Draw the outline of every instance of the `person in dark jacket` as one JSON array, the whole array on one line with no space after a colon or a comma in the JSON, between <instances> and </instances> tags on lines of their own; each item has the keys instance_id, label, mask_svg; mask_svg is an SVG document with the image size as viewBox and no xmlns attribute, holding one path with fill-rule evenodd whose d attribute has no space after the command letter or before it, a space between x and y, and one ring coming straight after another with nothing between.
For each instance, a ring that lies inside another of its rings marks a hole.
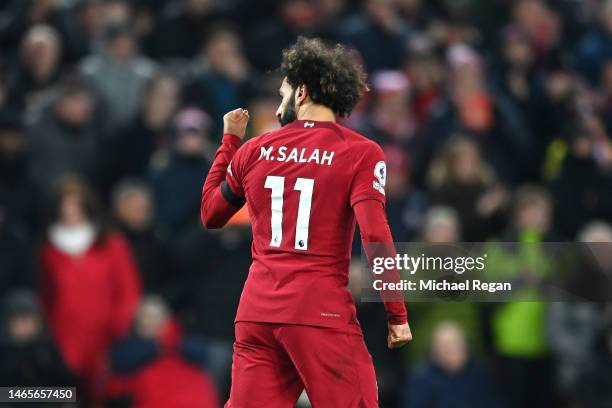
<instances>
[{"instance_id":1,"label":"person in dark jacket","mask_svg":"<svg viewBox=\"0 0 612 408\"><path fill-rule=\"evenodd\" d=\"M107 150L108 163L110 167L107 171L106 182L111 186L121 178L130 177L144 177L154 152L159 148L163 146L171 129L171 122L178 106L180 101L179 83L174 76L167 74L159 74L148 83L138 116L125 127L119 131L110 138Z\"/></svg>"},{"instance_id":2,"label":"person in dark jacket","mask_svg":"<svg viewBox=\"0 0 612 408\"><path fill-rule=\"evenodd\" d=\"M174 134L169 151L159 155L153 160L149 178L153 191L158 220L161 227L165 228L172 233L176 232L198 218L202 184L207 174L210 162L211 150L210 132L211 120L208 114L198 108L185 108L177 114L174 121Z\"/></svg>"},{"instance_id":3,"label":"person in dark jacket","mask_svg":"<svg viewBox=\"0 0 612 408\"><path fill-rule=\"evenodd\" d=\"M78 81L69 80L60 85L56 97L27 128L27 135L29 146L29 168L30 174L39 189L45 193L49 193L49 188L63 173L74 173L94 184L99 181L101 159L100 154L101 141L103 136L95 117L96 100L91 90Z\"/></svg>"},{"instance_id":4,"label":"person in dark jacket","mask_svg":"<svg viewBox=\"0 0 612 408\"><path fill-rule=\"evenodd\" d=\"M34 294L28 290L13 290L5 299L0 339L0 386L74 386L74 378L64 363L58 350L51 338L46 332L40 311Z\"/></svg>"},{"instance_id":5,"label":"person in dark jacket","mask_svg":"<svg viewBox=\"0 0 612 408\"><path fill-rule=\"evenodd\" d=\"M177 324L173 321L165 304L161 298L150 296L143 300L136 317L133 333L116 344L113 349L111 359L113 375L108 384L107 390L111 400L124 402L129 408L164 408L168 407L179 408L216 408L220 406L214 384L203 369L206 358L205 344L196 337L183 336Z\"/></svg>"},{"instance_id":6,"label":"person in dark jacket","mask_svg":"<svg viewBox=\"0 0 612 408\"><path fill-rule=\"evenodd\" d=\"M434 329L431 346L431 358L419 367L411 377L406 388L402 408L496 408L504 406L497 395L494 385L491 380L490 373L469 353L463 329L454 322L442 322Z\"/></svg>"},{"instance_id":7,"label":"person in dark jacket","mask_svg":"<svg viewBox=\"0 0 612 408\"><path fill-rule=\"evenodd\" d=\"M6 218L24 225L31 232L37 229L40 220L39 207L37 201L37 189L28 173L27 150L27 140L24 133L24 126L18 111L5 110L0 112L0 208Z\"/></svg>"},{"instance_id":8,"label":"person in dark jacket","mask_svg":"<svg viewBox=\"0 0 612 408\"><path fill-rule=\"evenodd\" d=\"M174 258L168 241L163 234L154 226L154 208L151 190L147 184L141 180L128 178L120 182L115 188L112 195L112 202L114 214L118 226L130 243L143 280L143 288L146 293L155 293L161 295L168 301L172 301L177 295L177 282L176 276L173 272L177 262Z\"/></svg>"}]
</instances>

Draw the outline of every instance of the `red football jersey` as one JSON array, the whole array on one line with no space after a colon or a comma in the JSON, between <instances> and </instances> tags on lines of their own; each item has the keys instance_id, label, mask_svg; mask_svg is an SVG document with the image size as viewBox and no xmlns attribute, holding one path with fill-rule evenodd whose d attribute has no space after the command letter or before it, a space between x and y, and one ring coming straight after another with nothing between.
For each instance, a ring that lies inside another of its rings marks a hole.
<instances>
[{"instance_id":1,"label":"red football jersey","mask_svg":"<svg viewBox=\"0 0 612 408\"><path fill-rule=\"evenodd\" d=\"M253 261L240 301L236 321L245 321L300 324L328 327L340 327L357 323L355 307L347 285L352 242L356 223L352 207L361 200L372 199L385 203L384 187L386 172L383 150L374 142L336 123L297 120L280 129L249 140L240 147L229 164L226 181L234 196L245 197L252 222L253 237L252 250Z\"/></svg>"}]
</instances>

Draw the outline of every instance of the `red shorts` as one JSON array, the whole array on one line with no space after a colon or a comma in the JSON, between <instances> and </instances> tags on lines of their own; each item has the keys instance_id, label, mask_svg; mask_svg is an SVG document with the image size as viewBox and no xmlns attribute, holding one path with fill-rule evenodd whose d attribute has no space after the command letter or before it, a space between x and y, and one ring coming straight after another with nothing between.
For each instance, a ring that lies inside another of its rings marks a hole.
<instances>
[{"instance_id":1,"label":"red shorts","mask_svg":"<svg viewBox=\"0 0 612 408\"><path fill-rule=\"evenodd\" d=\"M293 408L301 393L305 388L313 408L377 408L378 404L376 379L372 359L366 348L362 335L347 330L298 325L245 322L237 322L235 326L236 337L232 368L232 383L229 401L225 404L225 408Z\"/></svg>"}]
</instances>

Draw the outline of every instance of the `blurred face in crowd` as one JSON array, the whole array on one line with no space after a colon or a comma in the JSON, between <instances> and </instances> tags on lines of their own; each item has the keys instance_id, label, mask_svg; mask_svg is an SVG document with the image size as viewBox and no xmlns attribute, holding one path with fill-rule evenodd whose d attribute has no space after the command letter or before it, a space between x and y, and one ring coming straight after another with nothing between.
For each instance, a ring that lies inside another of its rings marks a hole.
<instances>
[{"instance_id":1,"label":"blurred face in crowd","mask_svg":"<svg viewBox=\"0 0 612 408\"><path fill-rule=\"evenodd\" d=\"M523 231L532 231L540 233L543 233L547 232L550 226L552 209L551 204L547 198L542 196L533 195L532 197L525 199L516 211L516 222L519 229Z\"/></svg>"},{"instance_id":2,"label":"blurred face in crowd","mask_svg":"<svg viewBox=\"0 0 612 408\"><path fill-rule=\"evenodd\" d=\"M606 244L612 243L612 228L606 223L602 221L595 221L583 228L578 237L579 241L585 243L589 243L588 248L593 257L591 260L596 263L595 267L609 273L612 271L612 251L609 250L609 245Z\"/></svg>"},{"instance_id":3,"label":"blurred face in crowd","mask_svg":"<svg viewBox=\"0 0 612 408\"><path fill-rule=\"evenodd\" d=\"M175 145L176 151L183 156L188 157L203 157L207 147L206 135L201 130L193 129L188 129L180 132L177 138Z\"/></svg>"},{"instance_id":4,"label":"blurred face in crowd","mask_svg":"<svg viewBox=\"0 0 612 408\"><path fill-rule=\"evenodd\" d=\"M519 34L517 34L508 36L504 45L504 56L509 65L518 68L526 68L530 66L534 59L534 53L531 45L527 37Z\"/></svg>"},{"instance_id":5,"label":"blurred face in crowd","mask_svg":"<svg viewBox=\"0 0 612 408\"><path fill-rule=\"evenodd\" d=\"M367 0L365 3L365 10L372 20L382 27L391 28L397 20L397 9L394 0Z\"/></svg>"},{"instance_id":6,"label":"blurred face in crowd","mask_svg":"<svg viewBox=\"0 0 612 408\"><path fill-rule=\"evenodd\" d=\"M451 153L450 169L453 179L462 183L469 183L479 180L479 170L481 165L479 152L477 147L474 143L466 141L457 146L455 151Z\"/></svg>"},{"instance_id":7,"label":"blurred face in crowd","mask_svg":"<svg viewBox=\"0 0 612 408\"><path fill-rule=\"evenodd\" d=\"M84 199L79 193L69 193L64 195L61 199L59 211L59 222L66 226L77 226L87 222L87 216L84 207Z\"/></svg>"},{"instance_id":8,"label":"blurred face in crowd","mask_svg":"<svg viewBox=\"0 0 612 408\"><path fill-rule=\"evenodd\" d=\"M5 160L9 160L12 158L20 156L24 149L24 144L23 131L16 129L0 129L0 162Z\"/></svg>"},{"instance_id":9,"label":"blurred face in crowd","mask_svg":"<svg viewBox=\"0 0 612 408\"><path fill-rule=\"evenodd\" d=\"M155 128L163 127L168 123L178 107L179 101L179 84L175 78L168 76L164 76L155 79L144 102L145 104L145 115L148 123Z\"/></svg>"},{"instance_id":10,"label":"blurred face in crowd","mask_svg":"<svg viewBox=\"0 0 612 408\"><path fill-rule=\"evenodd\" d=\"M435 56L431 55L432 56L420 56L416 58L411 58L408 62L407 67L407 71L413 83L415 89L421 91L430 89L440 84L444 76L444 72L440 62Z\"/></svg>"},{"instance_id":11,"label":"blurred face in crowd","mask_svg":"<svg viewBox=\"0 0 612 408\"><path fill-rule=\"evenodd\" d=\"M41 331L42 325L39 317L33 314L27 314L23 315L17 315L8 320L8 330L9 336L14 342L23 343L33 339L37 337Z\"/></svg>"},{"instance_id":12,"label":"blurred face in crowd","mask_svg":"<svg viewBox=\"0 0 612 408\"><path fill-rule=\"evenodd\" d=\"M58 35L52 28L45 26L34 26L27 34L22 47L22 60L25 67L34 78L39 81L43 81L52 76L55 71L60 58L61 48Z\"/></svg>"},{"instance_id":13,"label":"blurred face in crowd","mask_svg":"<svg viewBox=\"0 0 612 408\"><path fill-rule=\"evenodd\" d=\"M283 81L279 90L280 97L282 98L279 107L277 108L276 115L281 125L284 126L296 120L297 120L296 95L296 91L288 82L286 78Z\"/></svg>"},{"instance_id":14,"label":"blurred face in crowd","mask_svg":"<svg viewBox=\"0 0 612 408\"><path fill-rule=\"evenodd\" d=\"M142 302L137 314L135 327L137 335L143 338L156 339L161 335L164 328L168 321L169 317L168 312L165 305L161 299L154 297L149 297Z\"/></svg>"},{"instance_id":15,"label":"blurred face in crowd","mask_svg":"<svg viewBox=\"0 0 612 408\"><path fill-rule=\"evenodd\" d=\"M281 13L285 22L294 29L303 30L313 26L318 22L319 18L315 2L303 0L286 0L282 6Z\"/></svg>"},{"instance_id":16,"label":"blurred face in crowd","mask_svg":"<svg viewBox=\"0 0 612 408\"><path fill-rule=\"evenodd\" d=\"M585 134L584 135L580 134L574 139L571 144L571 152L575 157L583 159L591 157L593 150L593 143L592 138Z\"/></svg>"},{"instance_id":17,"label":"blurred face in crowd","mask_svg":"<svg viewBox=\"0 0 612 408\"><path fill-rule=\"evenodd\" d=\"M468 359L468 351L465 336L462 329L454 323L441 323L434 331L432 337L432 358L435 363L446 372L452 374L459 372L465 365Z\"/></svg>"},{"instance_id":18,"label":"blurred face in crowd","mask_svg":"<svg viewBox=\"0 0 612 408\"><path fill-rule=\"evenodd\" d=\"M79 19L81 24L85 29L89 35L93 35L100 32L104 25L104 13L103 6L101 2L96 0L87 2L80 11L79 15Z\"/></svg>"},{"instance_id":19,"label":"blurred face in crowd","mask_svg":"<svg viewBox=\"0 0 612 408\"><path fill-rule=\"evenodd\" d=\"M56 108L56 112L59 118L65 123L74 127L80 127L85 125L90 121L93 108L93 102L89 93L83 89L79 91L70 91L62 96L57 103Z\"/></svg>"},{"instance_id":20,"label":"blurred face in crowd","mask_svg":"<svg viewBox=\"0 0 612 408\"><path fill-rule=\"evenodd\" d=\"M153 216L153 207L150 193L146 189L134 188L132 190L124 192L117 200L115 204L115 211L118 219L125 225L134 230L139 231L147 229L151 224Z\"/></svg>"},{"instance_id":21,"label":"blurred face in crowd","mask_svg":"<svg viewBox=\"0 0 612 408\"><path fill-rule=\"evenodd\" d=\"M453 212L440 209L434 207L430 209L426 217L423 234L423 241L430 243L448 243L457 242L459 239L459 226L457 218Z\"/></svg>"},{"instance_id":22,"label":"blurred face in crowd","mask_svg":"<svg viewBox=\"0 0 612 408\"><path fill-rule=\"evenodd\" d=\"M119 22L124 23L129 21L131 16L131 8L129 2L121 0L112 0L105 2L103 10L104 20L105 24L111 23L115 23Z\"/></svg>"},{"instance_id":23,"label":"blurred face in crowd","mask_svg":"<svg viewBox=\"0 0 612 408\"><path fill-rule=\"evenodd\" d=\"M237 34L230 30L224 30L216 33L210 38L205 47L204 57L213 70L228 77L231 80L239 82L245 80L249 71L249 66L247 61L243 54L240 39Z\"/></svg>"},{"instance_id":24,"label":"blurred face in crowd","mask_svg":"<svg viewBox=\"0 0 612 408\"><path fill-rule=\"evenodd\" d=\"M118 35L109 41L108 47L108 51L111 58L116 62L127 62L131 60L134 56L136 47L134 38L129 34L124 34Z\"/></svg>"}]
</instances>

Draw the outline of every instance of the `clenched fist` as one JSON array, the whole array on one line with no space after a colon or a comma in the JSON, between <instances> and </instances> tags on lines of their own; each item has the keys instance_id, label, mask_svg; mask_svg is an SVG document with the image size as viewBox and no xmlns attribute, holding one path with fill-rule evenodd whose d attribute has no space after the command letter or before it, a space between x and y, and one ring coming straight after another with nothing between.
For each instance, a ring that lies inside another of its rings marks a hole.
<instances>
[{"instance_id":1,"label":"clenched fist","mask_svg":"<svg viewBox=\"0 0 612 408\"><path fill-rule=\"evenodd\" d=\"M412 340L412 336L410 328L408 323L398 325L388 325L388 348L392 349L401 347L406 344Z\"/></svg>"},{"instance_id":2,"label":"clenched fist","mask_svg":"<svg viewBox=\"0 0 612 408\"><path fill-rule=\"evenodd\" d=\"M249 119L249 115L247 110L240 108L233 110L224 115L223 119L224 125L224 133L232 134L239 137L241 139L243 139L245 135L246 129Z\"/></svg>"}]
</instances>

